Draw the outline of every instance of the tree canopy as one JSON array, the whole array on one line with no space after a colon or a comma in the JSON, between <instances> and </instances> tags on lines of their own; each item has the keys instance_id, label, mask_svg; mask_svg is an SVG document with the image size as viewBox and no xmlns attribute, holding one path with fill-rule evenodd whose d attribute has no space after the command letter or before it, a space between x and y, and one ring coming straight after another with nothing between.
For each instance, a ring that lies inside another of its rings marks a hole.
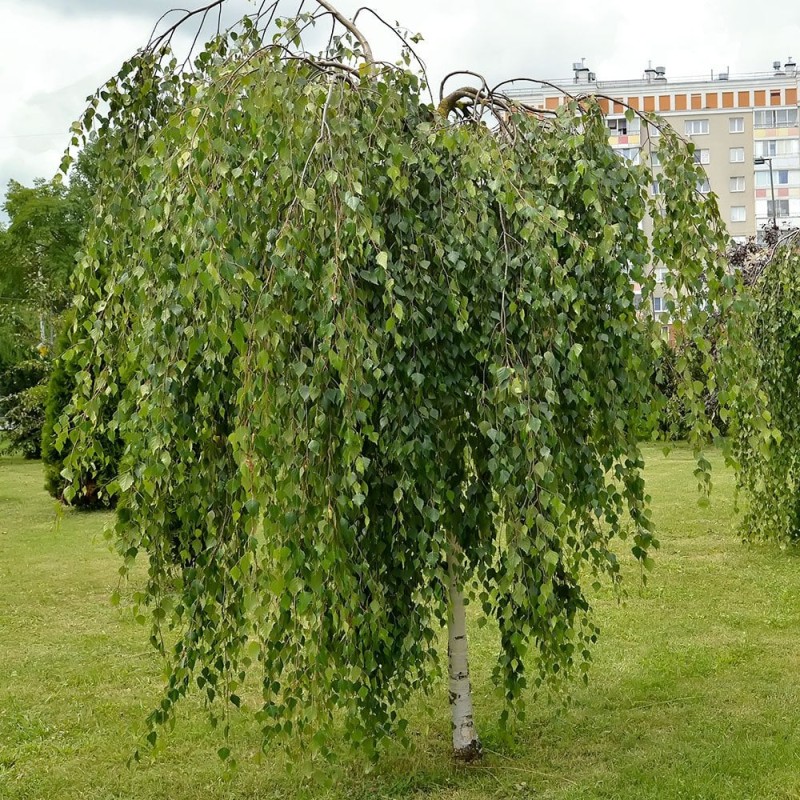
<instances>
[{"instance_id":1,"label":"tree canopy","mask_svg":"<svg viewBox=\"0 0 800 800\"><path fill-rule=\"evenodd\" d=\"M151 42L100 89L75 134L98 136L96 211L77 276L76 317L66 355L78 368L76 392L56 432L70 453L63 476L77 486L108 463L108 440L119 445L117 545L127 567L146 553L149 579L137 599L152 621L151 641L168 659L170 675L150 738L190 690L254 711L266 741L300 732L321 748L341 710L346 737L372 752L385 736L404 733L402 706L413 691L430 688L441 671L440 629L452 619L453 591L464 592L500 630L495 680L516 713L527 687L550 686L588 664L597 634L585 588L594 580L621 581L615 540L628 537L634 558L649 567L653 538L636 431L663 401L650 379L654 355L664 345L657 322L636 312L634 283L647 300L654 285L650 264L666 264L682 335L697 341L702 369L714 370L703 331L733 282L720 255L725 236L714 199L696 192L702 173L685 142L650 115L644 121L662 134L648 141L663 165L656 197L649 166L625 161L610 147L603 114L595 97L572 98L555 113L530 108L485 85L442 92L438 106L426 99L426 78L413 68L412 41L405 40L400 64L377 62L361 31L327 5L274 26L275 5L211 40L187 69L168 49L174 27ZM704 436L702 386L682 362L680 392ZM303 29L323 21L334 23L329 44L314 57L302 48ZM250 673L260 676L257 695L246 688Z\"/></svg>"}]
</instances>

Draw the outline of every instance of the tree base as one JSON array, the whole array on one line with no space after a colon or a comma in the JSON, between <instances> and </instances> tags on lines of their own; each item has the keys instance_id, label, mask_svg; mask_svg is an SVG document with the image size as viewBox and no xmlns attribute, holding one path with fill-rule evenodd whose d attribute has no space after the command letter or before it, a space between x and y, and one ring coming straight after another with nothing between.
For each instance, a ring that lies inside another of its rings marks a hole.
<instances>
[{"instance_id":1,"label":"tree base","mask_svg":"<svg viewBox=\"0 0 800 800\"><path fill-rule=\"evenodd\" d=\"M478 739L474 739L468 745L454 749L453 754L454 759L463 763L472 763L481 759L483 755L481 743Z\"/></svg>"}]
</instances>

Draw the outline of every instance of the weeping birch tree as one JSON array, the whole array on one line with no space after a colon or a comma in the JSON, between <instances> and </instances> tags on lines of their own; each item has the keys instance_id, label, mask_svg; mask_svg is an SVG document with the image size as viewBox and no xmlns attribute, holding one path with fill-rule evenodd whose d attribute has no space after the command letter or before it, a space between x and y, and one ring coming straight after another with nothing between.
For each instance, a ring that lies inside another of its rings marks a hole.
<instances>
[{"instance_id":1,"label":"weeping birch tree","mask_svg":"<svg viewBox=\"0 0 800 800\"><path fill-rule=\"evenodd\" d=\"M104 489L117 495L116 541L126 569L146 555L147 583L135 597L152 619L152 643L166 658L170 676L152 722L151 743L187 693L200 692L213 708L242 707L256 715L265 741L300 735L324 752L332 730L373 755L387 737L406 738L405 703L413 692L435 690L443 670L440 631L447 628L454 751L467 760L481 754L470 690L465 605L494 622L500 634L494 678L508 705L504 717L521 713L524 697L587 669L597 635L586 587L597 581L621 581L615 539L628 539L633 558L649 567L654 540L635 431L660 405L649 378L655 353L662 345L658 324L636 312L634 282L646 300L654 285L648 266L656 260L670 268L675 307L686 337L700 336L710 309L726 301L724 263L716 256L723 234L714 199L697 193L701 173L686 145L667 126L653 143L663 164L658 198L651 196L649 167L622 160L611 148L597 99L574 96L555 113L527 107L480 80L461 72L448 77L435 101L405 33L399 63L379 61L362 32L370 11L351 21L321 0L313 10L276 23L277 4L262 8L214 37L191 62L179 62L170 49L174 32L219 9L216 1L159 34L98 91L74 136L96 135L101 185L76 284L76 320L66 357L78 366L77 390L56 431L69 454L63 475L77 487L108 464L105 441L123 452L117 479ZM307 53L303 42L313 30L331 32L320 53ZM683 395L701 409L701 389L688 380Z\"/></svg>"},{"instance_id":2,"label":"weeping birch tree","mask_svg":"<svg viewBox=\"0 0 800 800\"><path fill-rule=\"evenodd\" d=\"M742 274L746 291L740 303L741 308L733 324L739 330L740 346L736 346L733 377L728 383L735 388L723 397L732 418L732 461L737 468L738 486L745 501L741 529L746 539L775 541L785 546L800 541L800 350L800 307L797 302L800 285L800 229L785 231L767 228L767 245L760 248L751 241L734 249L730 257L733 264Z\"/></svg>"}]
</instances>

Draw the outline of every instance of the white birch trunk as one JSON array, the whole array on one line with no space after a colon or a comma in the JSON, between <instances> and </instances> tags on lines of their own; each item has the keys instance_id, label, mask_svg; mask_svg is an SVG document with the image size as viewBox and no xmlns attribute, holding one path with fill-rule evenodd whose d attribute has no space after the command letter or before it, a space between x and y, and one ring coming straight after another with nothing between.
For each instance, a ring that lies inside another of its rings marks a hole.
<instances>
[{"instance_id":1,"label":"white birch trunk","mask_svg":"<svg viewBox=\"0 0 800 800\"><path fill-rule=\"evenodd\" d=\"M448 567L450 610L448 630L449 686L454 754L456 758L469 761L479 758L481 754L481 745L474 725L468 657L468 647L466 629L466 619L463 593L457 582L457 568L455 552L455 545L452 543L448 555Z\"/></svg>"}]
</instances>

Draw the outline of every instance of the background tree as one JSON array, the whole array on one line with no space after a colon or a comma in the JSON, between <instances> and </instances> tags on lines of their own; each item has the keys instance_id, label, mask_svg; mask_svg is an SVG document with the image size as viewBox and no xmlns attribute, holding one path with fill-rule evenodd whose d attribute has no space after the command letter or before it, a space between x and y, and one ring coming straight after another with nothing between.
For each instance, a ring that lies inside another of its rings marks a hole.
<instances>
[{"instance_id":1,"label":"background tree","mask_svg":"<svg viewBox=\"0 0 800 800\"><path fill-rule=\"evenodd\" d=\"M732 388L725 398L732 413L732 453L745 503L742 530L746 538L775 540L783 543L796 542L800 536L800 349L800 307L796 301L800 278L800 230L772 231L766 247L759 247L752 241L733 249L729 260L741 272L748 290L740 302L738 316L729 326L740 331L740 345L736 350L735 370L729 382Z\"/></svg>"},{"instance_id":2,"label":"background tree","mask_svg":"<svg viewBox=\"0 0 800 800\"><path fill-rule=\"evenodd\" d=\"M586 672L596 636L585 581L621 581L614 539L630 537L634 556L648 567L653 540L636 431L656 400L650 379L658 327L635 311L632 280L653 291L652 260L666 265L687 338L700 337L710 312L727 302L725 266L717 254L724 235L714 200L697 194L699 170L688 147L666 126L658 140L662 195L652 198L649 168L624 161L610 148L602 110L594 98L573 98L555 114L526 107L484 84L440 93L439 104L427 101L425 77L411 71L413 41L404 40L400 65L379 62L354 21L320 1L317 11L283 21L273 39L276 4L244 19L235 31L215 37L186 70L169 49L170 38L191 12L123 66L94 99L81 125L100 142L98 203L77 277L78 303L67 356L78 368L73 402L57 427L71 497L109 462L108 441L120 447L117 541L127 569L141 551L149 557L148 584L138 597L153 615L152 642L169 660L170 676L149 740L191 688L236 706L252 704L265 741L301 733L321 750L340 710L346 738L372 752L387 735L404 735L403 704L414 690L429 690L440 671L439 629L447 625L454 750L466 759L481 751L472 717L464 607L469 598L500 627L500 652L494 676L513 712L521 713L524 689L550 686L576 669ZM329 45L316 57L303 50L302 32L323 22L333 23ZM702 387L679 367L687 409L703 417ZM261 675L258 701L241 688L254 669ZM647 215L654 221L650 240L640 226Z\"/></svg>"},{"instance_id":3,"label":"background tree","mask_svg":"<svg viewBox=\"0 0 800 800\"><path fill-rule=\"evenodd\" d=\"M52 422L42 439L46 400L50 394L51 418L58 419L70 394L73 377L60 362L56 364L53 379L61 389L51 392L40 386L49 380L55 335L64 325L63 316L71 297L70 282L82 236L87 224L95 188L94 152L91 141L78 155L67 186L57 179L51 181L37 180L31 188L11 180L3 207L9 218L9 226L0 230L0 401L0 413L12 447L31 457L40 457L42 445L49 468L48 487L57 497L64 489L54 477L63 468L52 435Z\"/></svg>"},{"instance_id":4,"label":"background tree","mask_svg":"<svg viewBox=\"0 0 800 800\"><path fill-rule=\"evenodd\" d=\"M13 300L18 308L24 308L37 322L39 343L51 346L55 336L58 316L68 304L69 294L68 286L85 221L86 206L60 182L37 179L32 187L26 187L15 181L10 181L3 207L10 221L0 243L0 277L3 295L7 301Z\"/></svg>"},{"instance_id":5,"label":"background tree","mask_svg":"<svg viewBox=\"0 0 800 800\"><path fill-rule=\"evenodd\" d=\"M77 251L78 229L65 189L59 182L38 180L33 187L26 187L12 180L9 184L3 208L9 218L9 226L0 232L0 295L2 299L2 323L0 327L2 368L0 372L0 418L12 448L31 458L39 457L45 390L39 387L49 373L49 351L59 315L67 303L67 282Z\"/></svg>"}]
</instances>

